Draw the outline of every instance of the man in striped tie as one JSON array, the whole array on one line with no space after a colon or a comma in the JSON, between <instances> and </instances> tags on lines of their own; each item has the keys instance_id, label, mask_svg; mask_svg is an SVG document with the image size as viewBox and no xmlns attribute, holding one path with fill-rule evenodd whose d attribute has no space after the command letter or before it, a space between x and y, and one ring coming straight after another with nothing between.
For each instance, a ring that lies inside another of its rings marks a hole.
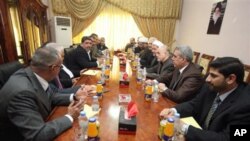
<instances>
[{"instance_id":1,"label":"man in striped tie","mask_svg":"<svg viewBox=\"0 0 250 141\"><path fill-rule=\"evenodd\" d=\"M193 116L194 118L203 129L203 130L195 127L192 125L179 121L176 125L176 130L180 132L184 136L185 140L192 141L230 141L230 129L231 125L235 125L250 124L250 101L249 103L250 95L250 86L245 84L243 81L244 75L244 67L240 60L236 58L230 57L221 57L223 58L218 58L209 65L210 68L208 77L206 79L207 84L205 84L199 94L195 98L190 101L177 105L173 108L168 109L164 109L160 114L160 116L166 117L174 115L176 112L180 113L181 117L186 117Z\"/></svg>"}]
</instances>

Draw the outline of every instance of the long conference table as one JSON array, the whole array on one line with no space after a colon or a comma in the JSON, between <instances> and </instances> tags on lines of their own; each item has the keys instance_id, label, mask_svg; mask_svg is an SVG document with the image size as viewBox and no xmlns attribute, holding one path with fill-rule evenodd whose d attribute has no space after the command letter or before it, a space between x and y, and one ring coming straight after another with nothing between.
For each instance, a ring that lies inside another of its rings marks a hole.
<instances>
[{"instance_id":1,"label":"long conference table","mask_svg":"<svg viewBox=\"0 0 250 141\"><path fill-rule=\"evenodd\" d=\"M159 115L160 111L164 108L171 107L175 105L175 103L171 101L160 96L159 102L156 103L151 101L152 102L145 101L144 97L144 93L141 87L136 85L136 74L132 70L129 62L127 61L125 69L129 76L130 80L129 88L120 88L119 85L120 65L118 57L114 56L113 61L112 69L110 74L110 78L104 87L105 90L108 90L108 92L104 93L101 101L100 102L101 110L98 117L100 124L100 131L99 135L101 141L155 141L159 140L158 136L159 120ZM135 135L121 134L118 133L118 129L119 113L120 108L118 100L118 94L131 94L132 101L136 103L139 112L136 117L137 119L137 129ZM78 121L75 120L72 127L64 132L55 139L55 141L72 141L75 135L74 130L78 125ZM82 75L76 85L85 84L96 84L99 78L98 76L92 76ZM67 106L60 106L55 108L48 120L52 120L64 115L67 113ZM86 101L90 105L91 103L91 97Z\"/></svg>"}]
</instances>

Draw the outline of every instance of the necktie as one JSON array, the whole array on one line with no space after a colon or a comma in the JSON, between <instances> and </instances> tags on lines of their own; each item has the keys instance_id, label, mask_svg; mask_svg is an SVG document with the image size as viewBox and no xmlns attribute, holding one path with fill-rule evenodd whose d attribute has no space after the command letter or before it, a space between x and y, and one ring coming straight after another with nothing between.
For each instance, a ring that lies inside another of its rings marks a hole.
<instances>
[{"instance_id":1,"label":"necktie","mask_svg":"<svg viewBox=\"0 0 250 141\"><path fill-rule=\"evenodd\" d=\"M209 111L205 121L205 127L207 130L212 116L216 110L219 105L221 101L218 95L217 94L216 98L215 98L213 103Z\"/></svg>"},{"instance_id":2,"label":"necktie","mask_svg":"<svg viewBox=\"0 0 250 141\"><path fill-rule=\"evenodd\" d=\"M47 90L46 88L46 93L49 99L51 96L51 94L52 96L54 92L50 86L48 86Z\"/></svg>"},{"instance_id":3,"label":"necktie","mask_svg":"<svg viewBox=\"0 0 250 141\"><path fill-rule=\"evenodd\" d=\"M56 84L59 89L63 89L63 87L58 76L57 75L55 79L56 83Z\"/></svg>"},{"instance_id":4,"label":"necktie","mask_svg":"<svg viewBox=\"0 0 250 141\"><path fill-rule=\"evenodd\" d=\"M172 90L176 90L175 89L179 81L180 77L180 71L178 71L176 79L172 88Z\"/></svg>"}]
</instances>

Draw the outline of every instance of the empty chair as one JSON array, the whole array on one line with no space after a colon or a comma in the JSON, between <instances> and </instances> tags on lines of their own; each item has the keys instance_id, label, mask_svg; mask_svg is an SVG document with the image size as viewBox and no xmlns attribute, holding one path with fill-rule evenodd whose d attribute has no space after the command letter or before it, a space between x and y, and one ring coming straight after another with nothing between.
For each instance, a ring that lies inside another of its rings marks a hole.
<instances>
[{"instance_id":1,"label":"empty chair","mask_svg":"<svg viewBox=\"0 0 250 141\"><path fill-rule=\"evenodd\" d=\"M250 65L244 65L245 74L244 78L244 82L249 83L250 83Z\"/></svg>"},{"instance_id":2,"label":"empty chair","mask_svg":"<svg viewBox=\"0 0 250 141\"><path fill-rule=\"evenodd\" d=\"M7 81L12 74L21 68L25 67L18 61L12 61L14 62L10 62L3 64L0 65L0 90Z\"/></svg>"},{"instance_id":3,"label":"empty chair","mask_svg":"<svg viewBox=\"0 0 250 141\"><path fill-rule=\"evenodd\" d=\"M196 64L196 62L197 64L199 59L200 53L201 52L198 52L194 51L193 54L193 58L192 62Z\"/></svg>"},{"instance_id":4,"label":"empty chair","mask_svg":"<svg viewBox=\"0 0 250 141\"><path fill-rule=\"evenodd\" d=\"M215 57L210 55L204 54L203 53L200 59L199 65L203 67L202 75L205 76L206 76L207 72L208 74L209 68L209 63L212 62Z\"/></svg>"}]
</instances>

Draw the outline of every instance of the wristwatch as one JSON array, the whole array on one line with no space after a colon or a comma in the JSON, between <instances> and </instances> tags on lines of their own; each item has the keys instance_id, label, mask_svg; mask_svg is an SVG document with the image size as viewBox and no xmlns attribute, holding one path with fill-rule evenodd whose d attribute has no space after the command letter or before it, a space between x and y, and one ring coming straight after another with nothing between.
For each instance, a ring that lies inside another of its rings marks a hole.
<instances>
[{"instance_id":1,"label":"wristwatch","mask_svg":"<svg viewBox=\"0 0 250 141\"><path fill-rule=\"evenodd\" d=\"M77 97L76 99L76 94L73 95L73 100L76 101L78 101Z\"/></svg>"},{"instance_id":2,"label":"wristwatch","mask_svg":"<svg viewBox=\"0 0 250 141\"><path fill-rule=\"evenodd\" d=\"M183 124L181 128L181 134L186 135L188 130L189 125L187 124Z\"/></svg>"}]
</instances>

